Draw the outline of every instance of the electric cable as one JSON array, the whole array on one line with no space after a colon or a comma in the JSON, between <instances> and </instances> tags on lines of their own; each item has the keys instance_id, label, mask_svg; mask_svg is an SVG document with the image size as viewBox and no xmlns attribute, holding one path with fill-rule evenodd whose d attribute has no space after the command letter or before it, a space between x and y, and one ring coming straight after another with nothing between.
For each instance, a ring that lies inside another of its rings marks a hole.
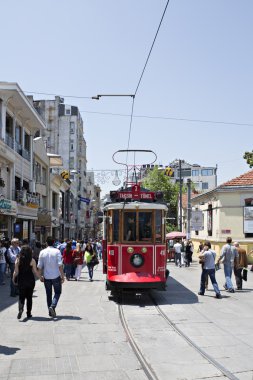
<instances>
[{"instance_id":1,"label":"electric cable","mask_svg":"<svg viewBox=\"0 0 253 380\"><path fill-rule=\"evenodd\" d=\"M131 111L130 122L128 138L127 150L129 150L130 144L131 135L132 129L132 125L134 108L134 104L135 98L142 80L143 76L145 71L152 52L155 42L157 37L163 20L168 6L170 0L167 0L167 2L161 18L154 38L150 49L146 60L141 74L135 90L134 95L132 99L132 107ZM127 153L126 160L126 165L128 161L128 151Z\"/></svg>"},{"instance_id":2,"label":"electric cable","mask_svg":"<svg viewBox=\"0 0 253 380\"><path fill-rule=\"evenodd\" d=\"M211 120L182 118L171 117L167 116L161 116L141 115L133 115L132 118L145 118L149 119L168 120L179 121L194 122L199 123L220 124L227 125L244 126L253 126L253 123L244 123L228 121ZM129 117L132 115L130 114L124 114L114 113L102 112L90 111L86 111L82 110L84 111L80 111L80 113L84 113L97 114L112 116Z\"/></svg>"}]
</instances>

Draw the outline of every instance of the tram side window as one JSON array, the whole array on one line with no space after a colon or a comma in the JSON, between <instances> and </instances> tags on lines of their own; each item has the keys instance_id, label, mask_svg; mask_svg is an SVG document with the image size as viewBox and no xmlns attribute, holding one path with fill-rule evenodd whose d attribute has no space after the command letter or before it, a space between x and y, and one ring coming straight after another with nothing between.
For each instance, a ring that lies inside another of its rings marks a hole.
<instances>
[{"instance_id":1,"label":"tram side window","mask_svg":"<svg viewBox=\"0 0 253 380\"><path fill-rule=\"evenodd\" d=\"M152 239L152 212L139 212L139 240L142 241L151 241Z\"/></svg>"},{"instance_id":2,"label":"tram side window","mask_svg":"<svg viewBox=\"0 0 253 380\"><path fill-rule=\"evenodd\" d=\"M160 210L156 210L155 213L155 225L156 231L155 229L156 242L162 242L162 212Z\"/></svg>"},{"instance_id":3,"label":"tram side window","mask_svg":"<svg viewBox=\"0 0 253 380\"><path fill-rule=\"evenodd\" d=\"M129 241L136 241L136 213L134 212L125 212L124 215L124 240Z\"/></svg>"},{"instance_id":4,"label":"tram side window","mask_svg":"<svg viewBox=\"0 0 253 380\"><path fill-rule=\"evenodd\" d=\"M114 210L113 217L113 240L114 242L118 242L119 240L119 210Z\"/></svg>"}]
</instances>

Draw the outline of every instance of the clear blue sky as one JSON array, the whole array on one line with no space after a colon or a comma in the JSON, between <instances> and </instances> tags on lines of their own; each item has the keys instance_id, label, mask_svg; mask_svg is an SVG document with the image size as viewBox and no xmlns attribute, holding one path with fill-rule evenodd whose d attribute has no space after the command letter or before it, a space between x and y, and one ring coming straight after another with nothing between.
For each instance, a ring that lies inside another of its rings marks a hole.
<instances>
[{"instance_id":1,"label":"clear blue sky","mask_svg":"<svg viewBox=\"0 0 253 380\"><path fill-rule=\"evenodd\" d=\"M189 162L209 166L218 165L218 184L247 171L248 167L242 157L244 151L253 149L253 126L243 126L170 120L161 117L206 120L253 124L252 105L253 98L252 45L253 25L252 20L253 0L171 0L145 73L136 97L134 115L157 116L161 118L148 118L134 117L133 121L130 148L151 149L158 154L158 163L166 164L176 158L184 159ZM65 0L57 1L9 0L1 2L1 40L0 81L17 82L24 91L42 92L62 95L91 96L98 94L134 93L167 0ZM116 168L111 159L114 151L127 148L130 117L105 115L99 113L131 114L131 98L103 98L98 100L65 98L65 103L77 105L82 113L85 137L87 144L88 168L99 169ZM35 99L53 97L34 94Z\"/></svg>"}]
</instances>

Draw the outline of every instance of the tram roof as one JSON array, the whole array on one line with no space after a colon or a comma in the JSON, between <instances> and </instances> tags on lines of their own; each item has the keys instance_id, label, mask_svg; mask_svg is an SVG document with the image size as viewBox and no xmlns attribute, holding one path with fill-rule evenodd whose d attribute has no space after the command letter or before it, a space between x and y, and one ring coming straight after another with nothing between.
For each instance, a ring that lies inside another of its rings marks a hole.
<instances>
[{"instance_id":1,"label":"tram roof","mask_svg":"<svg viewBox=\"0 0 253 380\"><path fill-rule=\"evenodd\" d=\"M114 209L115 210L123 210L121 209L128 210L145 210L149 209L154 210L163 210L167 211L168 208L166 204L156 203L133 202L126 203L124 202L116 202L118 203L113 203L107 204L104 208L105 211Z\"/></svg>"}]
</instances>

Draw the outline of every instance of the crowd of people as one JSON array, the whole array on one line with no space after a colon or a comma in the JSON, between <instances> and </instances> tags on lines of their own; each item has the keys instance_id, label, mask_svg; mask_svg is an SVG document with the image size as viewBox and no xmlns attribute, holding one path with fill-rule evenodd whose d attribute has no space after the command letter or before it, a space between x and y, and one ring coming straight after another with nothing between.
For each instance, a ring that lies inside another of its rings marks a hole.
<instances>
[{"instance_id":1,"label":"crowd of people","mask_svg":"<svg viewBox=\"0 0 253 380\"><path fill-rule=\"evenodd\" d=\"M212 249L210 241L205 241L204 243L200 243L198 250L199 256L199 262L202 266L202 270L200 284L200 289L197 295L204 296L205 291L208 287L208 278L210 278L217 299L222 298L218 284L216 279L215 272L220 269L220 264L223 263L225 282L223 286L225 290L231 293L236 292L232 280L232 273L234 273L237 290L242 290L243 284L243 278L246 282L248 262L246 250L241 247L237 241L232 244L232 238L228 237L225 244L222 248L219 258L216 260L217 255L214 249ZM192 256L194 249L193 244L191 240L181 241L177 240L173 246L175 254L175 265L179 267L186 266L184 267L189 267L192 261ZM251 271L253 271L253 267L252 265Z\"/></svg>"},{"instance_id":2,"label":"crowd of people","mask_svg":"<svg viewBox=\"0 0 253 380\"><path fill-rule=\"evenodd\" d=\"M94 268L102 257L102 245L100 240L92 241L78 241L65 239L63 242L55 242L52 237L48 237L45 246L36 241L32 248L27 241L20 242L16 237L10 241L6 240L0 240L0 285L5 285L5 279L9 274L10 280L10 296L13 297L19 296L18 311L17 319L20 319L24 310L25 300L26 302L27 318L31 318L33 292L35 285L35 279L37 278L44 283L46 293L49 316L56 317L56 307L60 297L64 280L70 281L72 279L76 281L80 280L82 269L87 265L89 277L89 281L93 282L93 272Z\"/></svg>"}]
</instances>

